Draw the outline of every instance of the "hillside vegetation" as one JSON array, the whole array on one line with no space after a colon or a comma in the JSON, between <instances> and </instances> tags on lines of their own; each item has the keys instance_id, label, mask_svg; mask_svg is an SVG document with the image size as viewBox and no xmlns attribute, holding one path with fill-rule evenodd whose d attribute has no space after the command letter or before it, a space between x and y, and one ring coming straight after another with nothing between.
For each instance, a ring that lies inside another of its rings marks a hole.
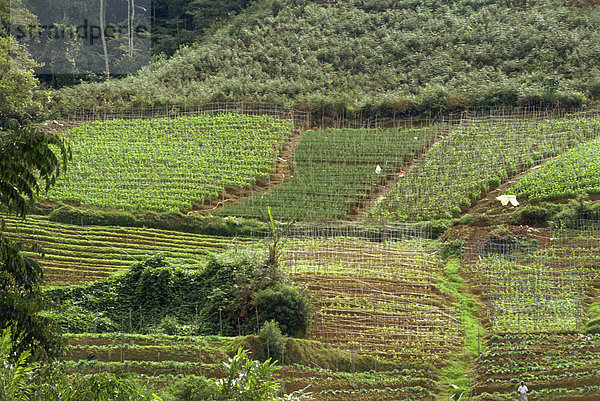
<instances>
[{"instance_id":1,"label":"hillside vegetation","mask_svg":"<svg viewBox=\"0 0 600 401\"><path fill-rule=\"evenodd\" d=\"M278 151L294 130L292 121L265 116L255 116L230 113L212 115L184 116L173 118L163 118L97 121L82 124L65 134L71 140L73 152L73 166L64 179L59 180L55 189L46 196L49 200L83 203L101 207L116 207L125 209L170 210L178 208L191 208L193 203L203 203L205 198L216 197L225 191L224 186L249 187L261 178L266 178L273 169Z\"/></svg>"},{"instance_id":2,"label":"hillside vegetation","mask_svg":"<svg viewBox=\"0 0 600 401\"><path fill-rule=\"evenodd\" d=\"M146 107L167 104L197 104L215 101L236 101L267 102L313 110L314 114L362 111L365 116L431 112L476 107L531 105L547 106L559 103L564 106L578 106L600 95L600 9L565 6L562 0L522 1L462 0L450 2L423 0L352 0L325 7L302 0L260 0L203 41L181 50L169 59L156 60L137 74L123 79L66 88L57 93L52 109L64 112L85 108Z\"/></svg>"}]
</instances>

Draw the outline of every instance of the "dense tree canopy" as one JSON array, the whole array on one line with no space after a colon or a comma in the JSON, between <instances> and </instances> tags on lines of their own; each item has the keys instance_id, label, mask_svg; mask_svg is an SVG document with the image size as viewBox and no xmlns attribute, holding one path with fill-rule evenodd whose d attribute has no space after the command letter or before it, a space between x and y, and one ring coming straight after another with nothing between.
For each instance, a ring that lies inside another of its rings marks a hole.
<instances>
[{"instance_id":1,"label":"dense tree canopy","mask_svg":"<svg viewBox=\"0 0 600 401\"><path fill-rule=\"evenodd\" d=\"M553 107L558 104L575 108L600 97L600 9L569 7L559 0L528 2L479 0L444 2L424 0L348 0L327 8L311 2L295 0L263 0L254 3L242 13L196 45L182 49L171 58L152 63L136 76L65 90L60 94L61 106L68 110L83 107L148 107L166 104L193 104L217 101L240 101L273 103L311 109L316 112L359 111L369 115L388 115L459 110L474 107L522 106Z\"/></svg>"}]
</instances>

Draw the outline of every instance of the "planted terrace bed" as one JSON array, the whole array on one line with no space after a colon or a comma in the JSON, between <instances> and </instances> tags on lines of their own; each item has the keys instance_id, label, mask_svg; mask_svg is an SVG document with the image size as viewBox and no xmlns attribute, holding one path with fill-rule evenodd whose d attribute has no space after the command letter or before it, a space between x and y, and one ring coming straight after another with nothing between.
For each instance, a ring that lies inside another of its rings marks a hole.
<instances>
[{"instance_id":1,"label":"planted terrace bed","mask_svg":"<svg viewBox=\"0 0 600 401\"><path fill-rule=\"evenodd\" d=\"M268 205L276 216L281 219L314 220L342 219L351 215L355 215L365 208L372 197L382 191L385 185L402 177L408 166L428 148L443 131L443 125L434 125L424 128L330 129L305 131L291 162L292 172L283 184L264 193L258 193L236 205L227 206L217 213L224 215L262 217Z\"/></svg>"},{"instance_id":2,"label":"planted terrace bed","mask_svg":"<svg viewBox=\"0 0 600 401\"><path fill-rule=\"evenodd\" d=\"M34 242L39 244L44 248L45 256L33 253L28 254L42 263L45 281L48 286L78 284L106 277L118 271L129 268L132 264L146 259L159 253L163 253L167 260L200 266L206 261L209 254L223 251L234 243L245 243L250 240L238 239L234 240L230 237L221 237L154 229L95 226L80 226L54 223L41 216L31 216L24 220L7 218L7 236L12 239L30 243Z\"/></svg>"},{"instance_id":3,"label":"planted terrace bed","mask_svg":"<svg viewBox=\"0 0 600 401\"><path fill-rule=\"evenodd\" d=\"M538 165L548 158L561 154L571 148L596 138L599 132L600 122L596 116L568 116L564 118L535 118L530 119L508 118L480 118L464 121L448 135L434 144L423 158L409 168L406 173L369 213L372 217L393 220L425 220L437 218L448 218L461 213L493 187L497 186L519 173Z\"/></svg>"},{"instance_id":4,"label":"planted terrace bed","mask_svg":"<svg viewBox=\"0 0 600 401\"><path fill-rule=\"evenodd\" d=\"M282 147L293 133L294 128L292 119L281 119L264 115L247 115L232 113L214 114L204 114L172 118L122 119L86 122L64 134L71 144L73 159L66 177L59 179L57 184L47 196L48 200L71 202L90 205L125 209L166 210L189 209L210 199L224 196L227 187L247 188L261 179L267 179L270 172L274 170L277 157Z\"/></svg>"},{"instance_id":5,"label":"planted terrace bed","mask_svg":"<svg viewBox=\"0 0 600 401\"><path fill-rule=\"evenodd\" d=\"M516 389L522 379L530 390L530 399L575 400L600 400L600 335L586 335L579 333L541 333L539 334L514 334L494 335L487 340L488 345L486 350L480 354L475 373L475 400L513 400L516 396Z\"/></svg>"}]
</instances>

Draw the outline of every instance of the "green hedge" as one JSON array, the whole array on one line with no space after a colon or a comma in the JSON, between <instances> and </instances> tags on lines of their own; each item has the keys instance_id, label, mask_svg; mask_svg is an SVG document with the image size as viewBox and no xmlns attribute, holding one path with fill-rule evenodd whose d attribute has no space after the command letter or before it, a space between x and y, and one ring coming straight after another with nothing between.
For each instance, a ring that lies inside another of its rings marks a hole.
<instances>
[{"instance_id":1,"label":"green hedge","mask_svg":"<svg viewBox=\"0 0 600 401\"><path fill-rule=\"evenodd\" d=\"M54 210L49 215L49 220L61 223L79 225L89 225L135 227L141 227L170 230L220 236L245 236L257 231L263 232L269 229L266 223L251 219L236 218L228 217L224 218L220 217L204 216L196 214L188 215L177 212L130 212L114 210L103 210L65 205Z\"/></svg>"}]
</instances>

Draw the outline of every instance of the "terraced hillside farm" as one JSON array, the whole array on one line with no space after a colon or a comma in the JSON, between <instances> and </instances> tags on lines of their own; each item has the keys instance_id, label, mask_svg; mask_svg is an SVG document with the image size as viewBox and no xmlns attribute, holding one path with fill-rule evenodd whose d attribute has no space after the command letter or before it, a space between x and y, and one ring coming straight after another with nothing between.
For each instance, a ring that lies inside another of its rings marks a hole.
<instances>
[{"instance_id":1,"label":"terraced hillside farm","mask_svg":"<svg viewBox=\"0 0 600 401\"><path fill-rule=\"evenodd\" d=\"M224 199L228 188L248 188L259 180L268 180L269 173L274 171L277 156L294 131L293 120L260 115L226 113L141 119L120 119L86 122L64 134L72 142L73 158L72 166L67 176L58 183L48 196L48 200L87 204L100 207L110 207L128 210L142 209L157 210L189 209L212 199Z\"/></svg>"},{"instance_id":2,"label":"terraced hillside farm","mask_svg":"<svg viewBox=\"0 0 600 401\"><path fill-rule=\"evenodd\" d=\"M441 264L438 258L427 249L428 243L420 240L394 240L375 242L364 239L348 237L317 237L291 241L282 262L297 281L304 284L320 299L317 314L310 338L327 343L358 354L377 356L394 362L395 369L410 369L406 377L422 377L417 384L433 394L438 391L438 386L432 378L436 369L445 365L447 356L464 345L464 335L459 318L450 306L450 302L434 284L441 273ZM422 389L403 388L402 386L414 387L415 383L411 381L393 379L395 374L383 371L383 381L392 393L385 395L383 399L399 397L397 391L412 399L430 399L431 395L422 394ZM350 391L331 394L352 399L379 399L377 393L366 393L359 397L360 391Z\"/></svg>"},{"instance_id":3,"label":"terraced hillside farm","mask_svg":"<svg viewBox=\"0 0 600 401\"><path fill-rule=\"evenodd\" d=\"M512 400L519 380L525 380L533 398L560 400L594 400L600 398L600 361L597 354L600 343L600 337L586 325L586 310L594 300L600 286L598 265L600 240L597 221L596 226L583 229L558 228L538 236L551 239L542 249L525 252L511 244L495 250L494 254L483 258L472 266L475 276L474 285L479 288L487 301L488 315L493 332L497 333L488 339L487 349L480 355L477 363L475 388L476 400Z\"/></svg>"},{"instance_id":4,"label":"terraced hillside farm","mask_svg":"<svg viewBox=\"0 0 600 401\"><path fill-rule=\"evenodd\" d=\"M521 198L526 198L532 202L550 201L583 195L593 195L600 194L600 138L592 142L579 145L550 161L544 166L521 179L510 192Z\"/></svg>"},{"instance_id":5,"label":"terraced hillside farm","mask_svg":"<svg viewBox=\"0 0 600 401\"><path fill-rule=\"evenodd\" d=\"M191 374L213 376L222 376L224 371L222 362L227 360L226 347L231 343L231 339L222 337L171 336L162 334L152 335L126 334L81 334L68 336L69 344L68 361L66 367L72 374L88 374L96 371L135 374L138 379L157 385L166 385L169 381L181 376Z\"/></svg>"},{"instance_id":6,"label":"terraced hillside farm","mask_svg":"<svg viewBox=\"0 0 600 401\"><path fill-rule=\"evenodd\" d=\"M223 377L225 373L223 362L227 361L228 353L227 348L231 346L234 340L222 337L170 336L162 334L148 335L116 334L88 334L70 335L66 368L72 375L88 375L99 371L130 374L141 382L159 389L187 375L193 374L211 377ZM315 399L324 401L341 399L364 400L415 399L423 400L432 399L429 390L436 378L431 370L418 367L393 368L393 364L386 365L389 371L373 370L361 372L356 371L356 359L352 360L346 354L344 360L339 362L336 371L294 363L286 363L281 370L280 377L287 393L309 386ZM312 347L323 348L322 346L308 342L298 344L288 341L288 349Z\"/></svg>"},{"instance_id":7,"label":"terraced hillside farm","mask_svg":"<svg viewBox=\"0 0 600 401\"><path fill-rule=\"evenodd\" d=\"M231 237L221 237L154 229L94 226L80 226L54 223L41 216L34 216L24 221L16 219L7 219L10 229L6 233L9 238L29 243L34 242L42 246L44 250L44 257L40 258L39 254L29 253L34 259L38 259L43 264L45 283L50 286L78 284L107 277L121 270L129 268L133 264L160 253L173 262L198 267L202 266L210 253L218 253L237 243L244 243L252 240L240 238L233 241Z\"/></svg>"},{"instance_id":8,"label":"terraced hillside farm","mask_svg":"<svg viewBox=\"0 0 600 401\"><path fill-rule=\"evenodd\" d=\"M264 358L264 340L257 335L267 321L257 305L237 310L236 302L253 302L258 291L277 291L261 287L281 278L281 286L311 296L316 305L307 339L286 338L279 378L286 393L307 388L315 400L465 400L513 400L516 382L526 380L532 399L589 400L600 398L598 352L600 325L599 217L593 202L597 184L596 159L600 121L594 113L563 116L480 117L442 120L424 127L329 128L298 131L288 120L262 116L222 114L85 123L70 131L74 153L72 173L37 209L51 214L30 216L25 220L5 217L8 238L42 245L46 256L26 252L42 263L47 295L61 305L46 314L70 333L66 370L74 377L88 377L97 372L127 373L158 392L192 374L220 379L226 372L223 363L241 346L248 348L254 358ZM109 164L107 157L124 142L130 151L143 142L132 158ZM495 193L516 194L528 209L498 203ZM97 147L81 150L77 135L100 138ZM587 197L571 203L533 203L580 194ZM98 162L107 167L106 174L88 182L85 174L97 173ZM533 224L515 219L523 211L532 213ZM215 236L184 232L186 228L207 229ZM247 166L252 180L234 181ZM228 229L243 226L243 235ZM183 154L190 163L177 164ZM203 180L192 181L195 170Z\"/></svg>"},{"instance_id":9,"label":"terraced hillside farm","mask_svg":"<svg viewBox=\"0 0 600 401\"><path fill-rule=\"evenodd\" d=\"M600 349L600 334L571 333L531 333L495 335L488 339L487 349L480 354L476 371L476 384L474 400L480 401L489 400L507 401L515 399L516 389L523 379L530 390L530 399L565 401L591 401L598 400L600 396L600 358L598 357Z\"/></svg>"},{"instance_id":10,"label":"terraced hillside farm","mask_svg":"<svg viewBox=\"0 0 600 401\"><path fill-rule=\"evenodd\" d=\"M439 124L423 128L363 129L336 129L310 130L305 132L293 157L291 175L285 183L265 193L257 193L239 204L226 207L217 214L252 217L262 217L267 206L271 207L276 216L281 219L320 220L343 219L352 215L360 217L363 208L367 206L373 196L381 192L386 184L403 177L410 164L424 152L444 131L445 125Z\"/></svg>"},{"instance_id":11,"label":"terraced hillside farm","mask_svg":"<svg viewBox=\"0 0 600 401\"><path fill-rule=\"evenodd\" d=\"M465 210L492 188L499 185L520 172L533 167L550 157L557 155L577 145L595 138L599 133L600 121L594 116L586 117L518 119L512 118L491 118L466 120L442 140L437 142L420 162L413 165L397 183L369 213L373 218L397 220L423 220L456 216Z\"/></svg>"}]
</instances>

